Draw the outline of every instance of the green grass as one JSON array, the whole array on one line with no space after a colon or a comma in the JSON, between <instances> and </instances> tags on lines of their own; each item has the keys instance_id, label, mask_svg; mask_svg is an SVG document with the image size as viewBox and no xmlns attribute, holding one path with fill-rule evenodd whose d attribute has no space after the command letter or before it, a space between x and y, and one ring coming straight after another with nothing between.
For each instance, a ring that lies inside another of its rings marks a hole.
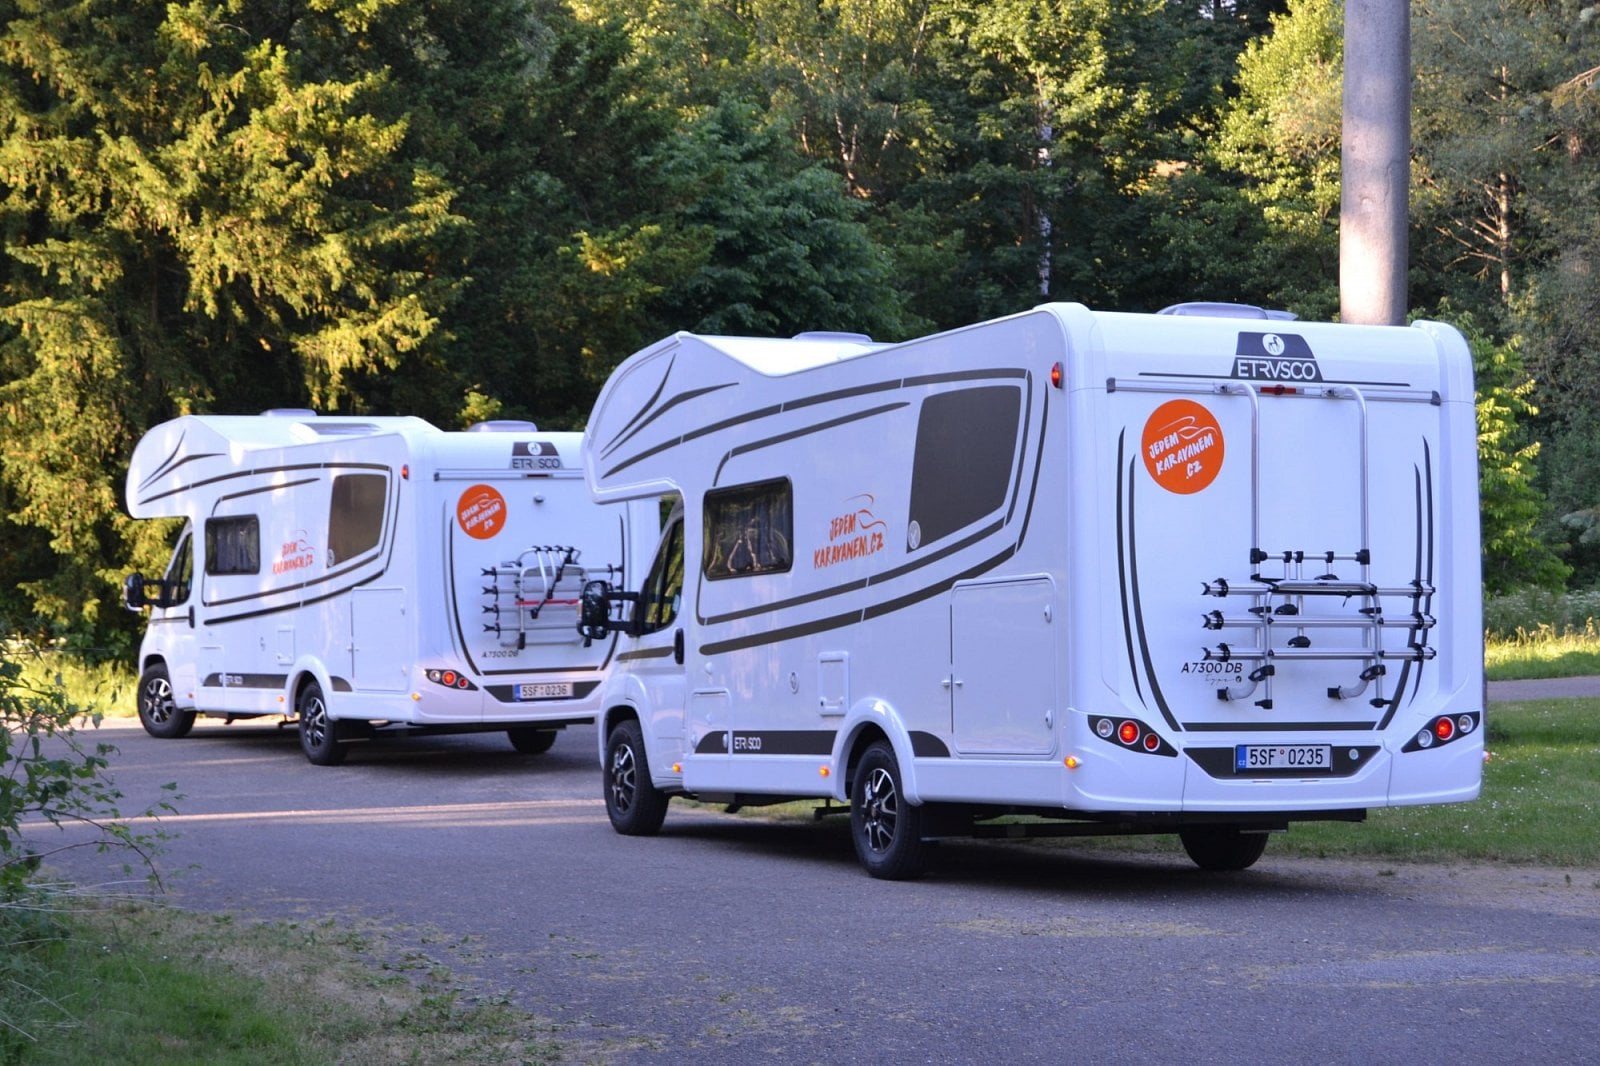
<instances>
[{"instance_id":1,"label":"green grass","mask_svg":"<svg viewBox=\"0 0 1600 1066\"><path fill-rule=\"evenodd\" d=\"M507 1006L502 997L471 998L438 963L416 951L397 950L377 932L328 922L259 924L138 904L108 904L43 915L0 908L0 935L8 945L0 964L0 1062L61 1066L113 1062L123 1066L291 1066L321 1064L535 1063L560 1061L574 1048L552 1036L551 1027Z\"/></svg>"},{"instance_id":2,"label":"green grass","mask_svg":"<svg viewBox=\"0 0 1600 1066\"><path fill-rule=\"evenodd\" d=\"M1600 868L1600 726L1600 700L1548 700L1494 705L1489 711L1488 758L1480 799L1469 803L1373 810L1365 824L1305 823L1273 841L1272 849L1311 855L1430 861L1474 860Z\"/></svg>"},{"instance_id":3,"label":"green grass","mask_svg":"<svg viewBox=\"0 0 1600 1066\"><path fill-rule=\"evenodd\" d=\"M89 714L99 714L105 717L131 717L137 714L135 695L136 678L130 664L111 662L92 664L62 652L44 652L19 644L13 644L9 650L13 659L22 664L24 680L41 687L59 685L65 692L69 704Z\"/></svg>"},{"instance_id":4,"label":"green grass","mask_svg":"<svg viewBox=\"0 0 1600 1066\"><path fill-rule=\"evenodd\" d=\"M1559 634L1547 626L1533 631L1520 631L1508 638L1487 640L1485 650L1485 667L1490 680L1536 679L1593 675L1600 674L1600 637L1591 621L1583 630L1570 630Z\"/></svg>"}]
</instances>

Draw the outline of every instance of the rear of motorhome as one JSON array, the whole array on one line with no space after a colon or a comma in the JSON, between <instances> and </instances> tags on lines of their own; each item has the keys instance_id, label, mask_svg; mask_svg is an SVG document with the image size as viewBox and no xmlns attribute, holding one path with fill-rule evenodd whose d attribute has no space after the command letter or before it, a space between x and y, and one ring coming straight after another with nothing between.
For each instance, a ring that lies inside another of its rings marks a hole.
<instances>
[{"instance_id":1,"label":"rear of motorhome","mask_svg":"<svg viewBox=\"0 0 1600 1066\"><path fill-rule=\"evenodd\" d=\"M636 593L593 586L584 598L591 635L607 633L609 602L632 601L598 719L605 799L618 832L655 833L674 795L738 805L811 797L848 806L858 857L873 876L901 879L923 870L928 840L953 835L1176 833L1199 866L1242 870L1260 857L1268 834L1301 820L1360 821L1371 808L1472 800L1481 785L1484 707L1474 392L1469 348L1450 326L1422 321L1408 328L1302 323L1258 312L1127 314L1058 304L898 345L834 334L768 339L675 334L625 360L599 395L582 447L583 467L597 501L669 498L676 508Z\"/></svg>"},{"instance_id":2,"label":"rear of motorhome","mask_svg":"<svg viewBox=\"0 0 1600 1066\"><path fill-rule=\"evenodd\" d=\"M529 422L486 423L469 432L447 432L410 417L327 417L297 410L253 416L184 416L151 429L134 450L125 490L133 517L183 519L171 561L161 578L128 577L126 603L150 612L139 656L138 715L155 737L182 738L200 715L232 720L273 716L296 723L304 753L314 764L338 764L350 744L389 731L436 732L504 731L518 751L542 753L566 725L592 722L615 641L586 641L577 630L579 593L588 580L628 584L636 558L648 558L660 525L655 504L599 505L592 500L578 468L579 433L541 433Z\"/></svg>"}]
</instances>

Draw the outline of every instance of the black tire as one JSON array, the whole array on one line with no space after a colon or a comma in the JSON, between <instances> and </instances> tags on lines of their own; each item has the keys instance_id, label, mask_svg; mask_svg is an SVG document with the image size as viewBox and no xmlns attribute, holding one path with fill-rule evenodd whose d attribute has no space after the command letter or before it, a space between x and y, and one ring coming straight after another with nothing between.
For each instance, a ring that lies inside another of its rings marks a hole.
<instances>
[{"instance_id":1,"label":"black tire","mask_svg":"<svg viewBox=\"0 0 1600 1066\"><path fill-rule=\"evenodd\" d=\"M1268 834L1264 831L1248 831L1233 827L1222 826L1180 830L1179 837L1185 851L1196 865L1206 871L1235 872L1249 868L1261 857L1267 844Z\"/></svg>"},{"instance_id":2,"label":"black tire","mask_svg":"<svg viewBox=\"0 0 1600 1066\"><path fill-rule=\"evenodd\" d=\"M298 733L302 750L310 763L321 766L334 766L343 762L347 753L347 745L337 740L335 724L328 716L325 698L319 684L313 680L306 683L301 689L297 698Z\"/></svg>"},{"instance_id":3,"label":"black tire","mask_svg":"<svg viewBox=\"0 0 1600 1066\"><path fill-rule=\"evenodd\" d=\"M604 795L608 816L615 831L622 835L637 836L653 835L661 828L667 811L668 796L651 783L648 760L639 723L632 718L618 723L609 733L603 770Z\"/></svg>"},{"instance_id":4,"label":"black tire","mask_svg":"<svg viewBox=\"0 0 1600 1066\"><path fill-rule=\"evenodd\" d=\"M178 709L174 702L167 668L161 663L153 663L142 672L137 689L138 714L142 726L150 736L165 739L181 738L191 733L196 717L196 711Z\"/></svg>"},{"instance_id":5,"label":"black tire","mask_svg":"<svg viewBox=\"0 0 1600 1066\"><path fill-rule=\"evenodd\" d=\"M897 761L892 748L887 742L879 741L872 744L862 755L853 780L851 792L851 831L858 859L871 877L888 880L908 880L920 877L926 869L928 847L922 836L922 813L920 808L906 802Z\"/></svg>"},{"instance_id":6,"label":"black tire","mask_svg":"<svg viewBox=\"0 0 1600 1066\"><path fill-rule=\"evenodd\" d=\"M549 750L557 738L557 730L525 727L517 727L507 729L507 736L513 748L520 753L533 755L542 754Z\"/></svg>"}]
</instances>

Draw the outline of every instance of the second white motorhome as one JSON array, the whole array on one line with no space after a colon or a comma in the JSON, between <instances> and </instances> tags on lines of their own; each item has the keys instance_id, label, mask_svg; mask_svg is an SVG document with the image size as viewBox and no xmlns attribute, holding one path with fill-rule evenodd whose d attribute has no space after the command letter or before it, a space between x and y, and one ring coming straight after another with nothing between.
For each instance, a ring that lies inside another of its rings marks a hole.
<instances>
[{"instance_id":1,"label":"second white motorhome","mask_svg":"<svg viewBox=\"0 0 1600 1066\"><path fill-rule=\"evenodd\" d=\"M313 764L338 764L351 741L369 739L384 729L418 732L505 731L518 751L543 752L565 725L592 722L614 641L588 642L577 632L579 592L589 579L628 582L635 560L653 547L660 521L654 504L597 505L578 471L579 433L540 433L531 423L485 423L477 431L445 432L416 417L327 417L296 410L253 416L187 416L156 426L136 446L127 478L127 506L135 518L177 517L186 520L163 578L128 578L127 605L151 610L139 657L139 715L155 737L184 737L199 715L236 719L276 715L297 723L302 749Z\"/></svg>"},{"instance_id":2,"label":"second white motorhome","mask_svg":"<svg viewBox=\"0 0 1600 1066\"><path fill-rule=\"evenodd\" d=\"M1268 833L1303 819L1361 820L1369 808L1472 800L1480 788L1484 719L1474 396L1469 348L1448 325L1383 328L1205 315L1108 313L1060 304L895 346L841 334L772 339L674 335L624 361L599 395L581 451L598 501L673 498L677 506L638 592L600 705L599 738L608 813L620 833L655 833L673 795L742 805L809 796L848 804L857 854L872 875L899 879L922 871L927 840L940 836L1175 832L1201 867L1240 870L1259 858ZM597 583L585 595L590 633L606 633L615 592Z\"/></svg>"}]
</instances>

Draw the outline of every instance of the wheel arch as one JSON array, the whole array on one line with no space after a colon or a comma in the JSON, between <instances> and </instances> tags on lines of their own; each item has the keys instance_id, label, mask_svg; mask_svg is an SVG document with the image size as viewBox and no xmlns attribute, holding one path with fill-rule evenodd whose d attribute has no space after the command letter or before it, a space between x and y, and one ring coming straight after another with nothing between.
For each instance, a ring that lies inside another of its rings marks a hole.
<instances>
[{"instance_id":1,"label":"wheel arch","mask_svg":"<svg viewBox=\"0 0 1600 1066\"><path fill-rule=\"evenodd\" d=\"M604 765L609 737L613 729L620 723L629 719L643 723L638 708L630 702L614 700L603 704L596 716L597 756L600 765Z\"/></svg>"},{"instance_id":2,"label":"wheel arch","mask_svg":"<svg viewBox=\"0 0 1600 1066\"><path fill-rule=\"evenodd\" d=\"M331 720L337 718L335 691L330 675L320 660L306 659L297 662L286 678L285 689L282 697L286 702L285 715L297 715L301 695L309 682L316 682L321 689L326 713Z\"/></svg>"},{"instance_id":3,"label":"wheel arch","mask_svg":"<svg viewBox=\"0 0 1600 1066\"><path fill-rule=\"evenodd\" d=\"M857 768L864 752L875 742L884 741L890 745L898 764L902 790L908 802L920 804L912 750L908 733L900 716L889 703L875 698L861 701L852 709L849 726L843 731L835 762L843 771L836 786L835 799L847 801L853 793Z\"/></svg>"}]
</instances>

